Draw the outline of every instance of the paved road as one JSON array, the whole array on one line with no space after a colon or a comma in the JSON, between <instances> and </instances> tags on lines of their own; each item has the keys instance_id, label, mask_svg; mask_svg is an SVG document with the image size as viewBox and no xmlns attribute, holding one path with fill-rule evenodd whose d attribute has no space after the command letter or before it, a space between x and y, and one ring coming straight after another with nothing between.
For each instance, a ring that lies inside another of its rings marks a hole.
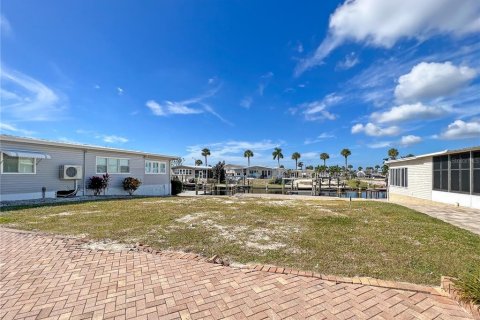
<instances>
[{"instance_id":1,"label":"paved road","mask_svg":"<svg viewBox=\"0 0 480 320\"><path fill-rule=\"evenodd\" d=\"M72 240L32 233L23 233L0 228L0 318L5 319L196 319L244 318L259 319L267 318L326 319L472 319L455 302L444 296L411 291L356 284L339 283L301 276L226 267L205 262L174 258L142 252L126 252L94 251L82 248Z\"/></svg>"}]
</instances>

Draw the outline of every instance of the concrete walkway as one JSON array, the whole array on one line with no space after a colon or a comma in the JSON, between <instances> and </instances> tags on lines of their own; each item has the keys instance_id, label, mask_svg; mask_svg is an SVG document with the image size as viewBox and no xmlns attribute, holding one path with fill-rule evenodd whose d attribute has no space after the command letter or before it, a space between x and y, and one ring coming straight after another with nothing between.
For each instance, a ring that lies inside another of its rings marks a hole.
<instances>
[{"instance_id":1,"label":"concrete walkway","mask_svg":"<svg viewBox=\"0 0 480 320\"><path fill-rule=\"evenodd\" d=\"M284 318L305 319L473 319L457 303L443 295L360 284L349 284L294 275L226 267L205 262L164 256L143 252L115 252L84 249L74 240L31 233L19 232L0 228L0 319L220 319L224 318L235 319L280 319Z\"/></svg>"},{"instance_id":2,"label":"concrete walkway","mask_svg":"<svg viewBox=\"0 0 480 320\"><path fill-rule=\"evenodd\" d=\"M409 199L398 199L391 202L399 204L447 222L451 224L470 231L479 235L480 235L480 210L471 208L457 207L452 205L423 200Z\"/></svg>"}]
</instances>

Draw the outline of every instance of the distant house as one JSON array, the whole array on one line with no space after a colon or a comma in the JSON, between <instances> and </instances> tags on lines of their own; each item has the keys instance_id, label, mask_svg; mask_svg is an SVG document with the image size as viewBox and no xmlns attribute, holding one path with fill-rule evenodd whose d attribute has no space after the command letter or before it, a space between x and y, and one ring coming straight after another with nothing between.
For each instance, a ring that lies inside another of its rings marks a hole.
<instances>
[{"instance_id":1,"label":"distant house","mask_svg":"<svg viewBox=\"0 0 480 320\"><path fill-rule=\"evenodd\" d=\"M359 178L365 178L367 176L365 172L363 171L359 171L355 173L356 177Z\"/></svg>"},{"instance_id":2,"label":"distant house","mask_svg":"<svg viewBox=\"0 0 480 320\"><path fill-rule=\"evenodd\" d=\"M278 170L276 168L272 168L264 166L241 166L228 164L225 165L226 173L228 177L244 177L249 178L266 179L270 179L276 176Z\"/></svg>"},{"instance_id":3,"label":"distant house","mask_svg":"<svg viewBox=\"0 0 480 320\"><path fill-rule=\"evenodd\" d=\"M123 195L128 193L123 190L122 183L126 177L133 177L141 180L142 184L135 194L140 195L171 195L171 188L170 161L178 157L165 155L95 146L18 137L7 135L0 135L1 167L0 178L0 200L15 200L32 199L45 197L50 198L56 197L57 192L68 190L76 190L78 195L88 195L93 193L87 188L89 178L93 176L101 176L107 172L110 176L110 185L106 191L107 195Z\"/></svg>"},{"instance_id":4,"label":"distant house","mask_svg":"<svg viewBox=\"0 0 480 320\"><path fill-rule=\"evenodd\" d=\"M172 169L173 175L181 181L188 181L194 179L205 179L212 176L212 167L208 166L194 166L184 165L180 165L178 166L172 167Z\"/></svg>"},{"instance_id":5,"label":"distant house","mask_svg":"<svg viewBox=\"0 0 480 320\"><path fill-rule=\"evenodd\" d=\"M400 199L406 197L411 197L474 208L480 208L480 146L456 150L449 150L394 160L387 161L389 168L388 182L390 199Z\"/></svg>"}]
</instances>

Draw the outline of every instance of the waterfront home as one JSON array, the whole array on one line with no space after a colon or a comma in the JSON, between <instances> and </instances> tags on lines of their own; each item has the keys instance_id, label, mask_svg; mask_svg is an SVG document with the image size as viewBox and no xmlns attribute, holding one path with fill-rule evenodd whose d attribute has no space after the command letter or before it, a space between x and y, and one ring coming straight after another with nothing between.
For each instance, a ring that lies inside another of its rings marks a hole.
<instances>
[{"instance_id":1,"label":"waterfront home","mask_svg":"<svg viewBox=\"0 0 480 320\"><path fill-rule=\"evenodd\" d=\"M387 161L389 168L389 176L388 180L389 194L389 198L392 200L410 197L474 208L480 208L480 146L456 150L446 150L434 153Z\"/></svg>"},{"instance_id":2,"label":"waterfront home","mask_svg":"<svg viewBox=\"0 0 480 320\"><path fill-rule=\"evenodd\" d=\"M88 145L19 137L7 135L0 135L1 166L0 177L0 200L18 200L42 198L55 198L59 192L72 191L76 195L86 195L93 194L93 191L88 189L89 178L93 176L101 176L108 173L110 177L110 182L106 191L106 195L124 195L129 194L123 189L122 182L127 177L133 177L141 180L142 184L135 194L142 195L155 195L162 196L171 194L171 186L170 161L178 157L159 154Z\"/></svg>"},{"instance_id":3,"label":"waterfront home","mask_svg":"<svg viewBox=\"0 0 480 320\"><path fill-rule=\"evenodd\" d=\"M173 175L181 181L185 182L190 181L196 179L205 179L213 176L212 171L212 167L208 166L196 166L182 165L172 167Z\"/></svg>"}]
</instances>

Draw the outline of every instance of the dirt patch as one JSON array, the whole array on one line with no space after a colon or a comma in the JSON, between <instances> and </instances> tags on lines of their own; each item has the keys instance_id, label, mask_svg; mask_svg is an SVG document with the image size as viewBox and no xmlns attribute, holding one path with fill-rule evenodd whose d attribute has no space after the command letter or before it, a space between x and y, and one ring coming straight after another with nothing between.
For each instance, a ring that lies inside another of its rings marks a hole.
<instances>
[{"instance_id":1,"label":"dirt patch","mask_svg":"<svg viewBox=\"0 0 480 320\"><path fill-rule=\"evenodd\" d=\"M277 242L271 242L267 244L262 244L255 242L247 242L246 245L248 247L260 250L260 251L273 250L277 250L286 247L286 244Z\"/></svg>"},{"instance_id":2,"label":"dirt patch","mask_svg":"<svg viewBox=\"0 0 480 320\"><path fill-rule=\"evenodd\" d=\"M134 249L134 245L130 244L119 243L115 241L113 241L109 239L102 240L104 241L89 242L81 245L81 248L92 250L111 251L119 251L132 250Z\"/></svg>"},{"instance_id":3,"label":"dirt patch","mask_svg":"<svg viewBox=\"0 0 480 320\"><path fill-rule=\"evenodd\" d=\"M205 213L191 213L193 214L188 214L182 217L175 220L176 222L185 223L189 223L200 218L204 217L205 215Z\"/></svg>"}]
</instances>

